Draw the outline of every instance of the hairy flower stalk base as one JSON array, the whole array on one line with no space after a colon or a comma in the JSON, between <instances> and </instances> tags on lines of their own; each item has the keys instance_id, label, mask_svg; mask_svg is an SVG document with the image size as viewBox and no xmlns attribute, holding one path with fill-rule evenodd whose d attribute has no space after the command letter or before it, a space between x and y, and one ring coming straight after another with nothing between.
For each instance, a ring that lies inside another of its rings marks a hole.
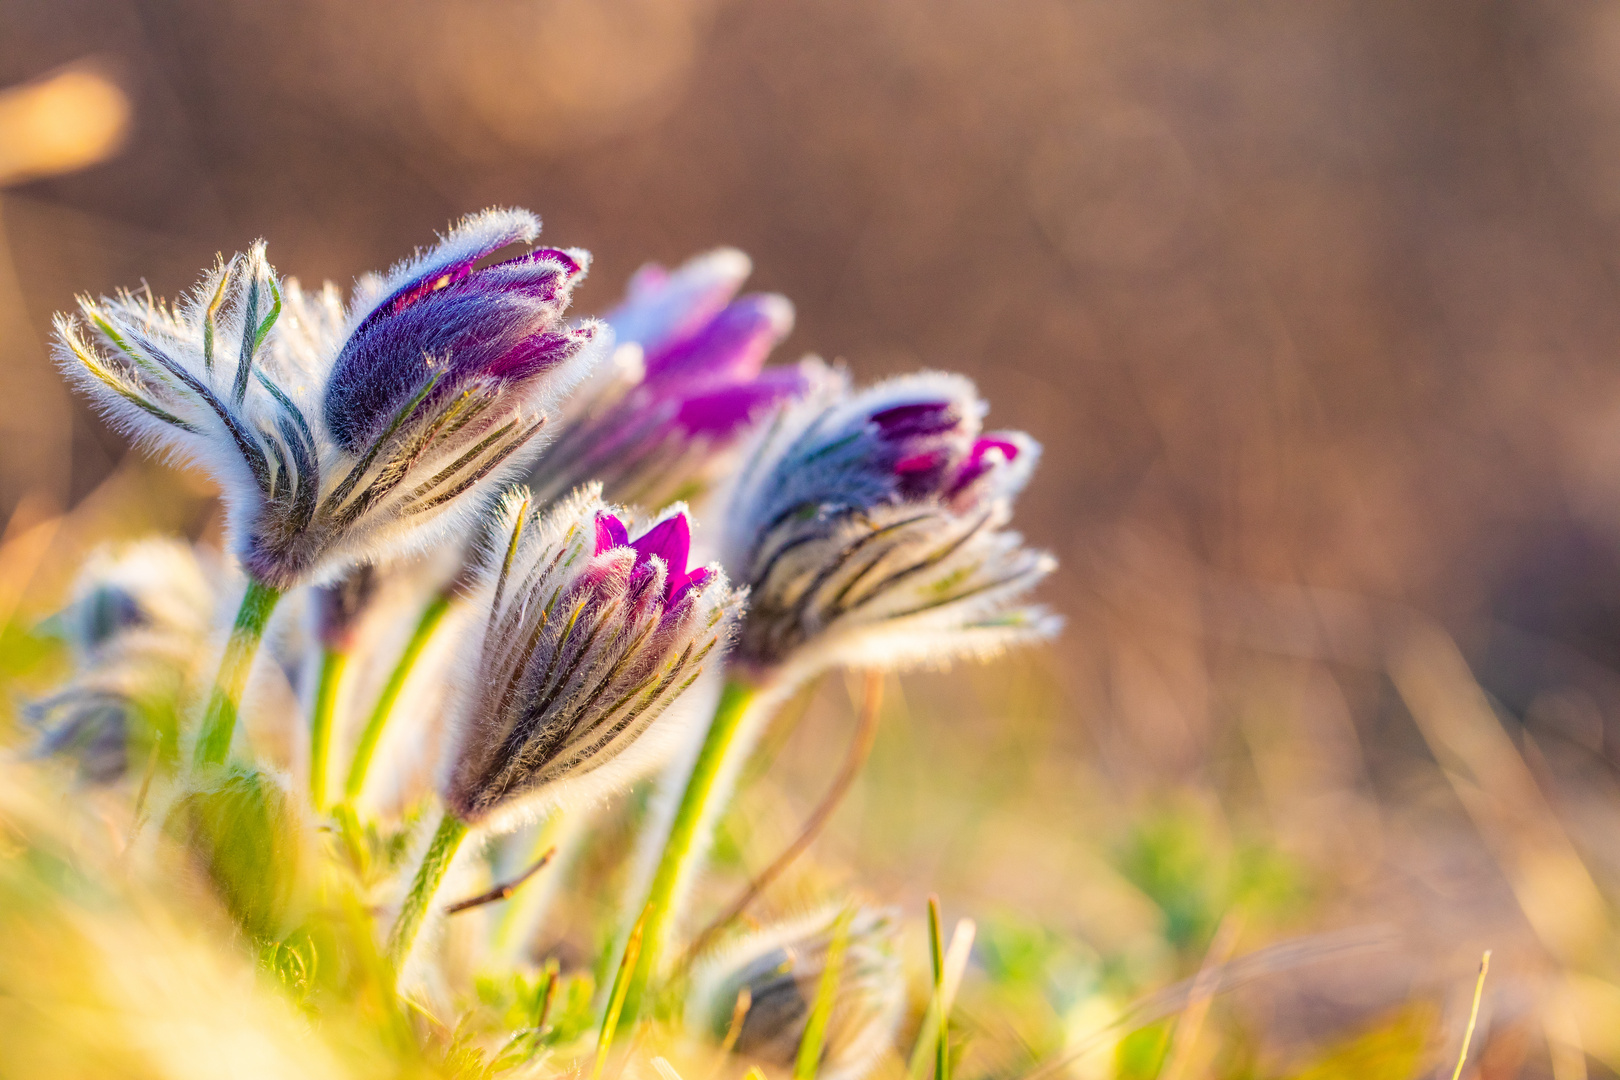
<instances>
[{"instance_id":1,"label":"hairy flower stalk base","mask_svg":"<svg viewBox=\"0 0 1620 1080\"><path fill-rule=\"evenodd\" d=\"M687 568L691 537L684 508L673 506L632 542L621 510L603 505L596 488L587 488L542 515L526 490L509 494L500 512L500 543L487 551L474 602L489 613L472 663L441 794L447 808L428 861L420 868L390 939L397 960L405 958L456 846L471 825L500 832L570 793L609 789L646 769L646 734L660 716L699 676L712 653L726 640L739 603L718 567Z\"/></svg>"},{"instance_id":2,"label":"hairy flower stalk base","mask_svg":"<svg viewBox=\"0 0 1620 1080\"><path fill-rule=\"evenodd\" d=\"M212 688L194 751L194 761L197 766L222 765L228 756L241 699L253 661L269 620L281 596L281 592L250 578Z\"/></svg>"}]
</instances>

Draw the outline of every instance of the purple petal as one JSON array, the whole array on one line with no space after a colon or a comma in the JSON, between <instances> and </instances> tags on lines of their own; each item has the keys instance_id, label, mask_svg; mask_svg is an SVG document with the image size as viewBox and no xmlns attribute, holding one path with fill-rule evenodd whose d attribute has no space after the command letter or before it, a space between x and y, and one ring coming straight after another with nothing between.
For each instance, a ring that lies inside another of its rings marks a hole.
<instances>
[{"instance_id":1,"label":"purple petal","mask_svg":"<svg viewBox=\"0 0 1620 1080\"><path fill-rule=\"evenodd\" d=\"M959 471L949 493L953 495L959 492L989 471L993 466L987 458L994 451L1000 451L1002 461L1009 462L1016 460L1019 454L1019 446L1014 442L1005 438L990 435L977 439Z\"/></svg>"},{"instance_id":2,"label":"purple petal","mask_svg":"<svg viewBox=\"0 0 1620 1080\"><path fill-rule=\"evenodd\" d=\"M325 419L337 440L356 453L386 426L399 408L437 372L443 372L437 396L447 395L474 378L494 379L501 384L526 379L565 362L582 348L591 335L584 331L556 331L573 282L584 269L570 253L541 249L484 269L463 273L464 263L424 284L409 286L366 318L344 345L334 365L324 405Z\"/></svg>"},{"instance_id":3,"label":"purple petal","mask_svg":"<svg viewBox=\"0 0 1620 1080\"><path fill-rule=\"evenodd\" d=\"M684 574L690 547L690 528L685 514L677 514L659 522L630 545L638 552L638 563L649 557L657 554L674 572Z\"/></svg>"},{"instance_id":4,"label":"purple petal","mask_svg":"<svg viewBox=\"0 0 1620 1080\"><path fill-rule=\"evenodd\" d=\"M734 250L722 249L691 258L672 273L653 263L642 267L630 278L625 301L606 318L613 327L617 341L641 344L647 353L657 352L672 342L689 337L710 321L734 296L752 268L746 256Z\"/></svg>"},{"instance_id":5,"label":"purple petal","mask_svg":"<svg viewBox=\"0 0 1620 1080\"><path fill-rule=\"evenodd\" d=\"M690 552L690 527L685 514L679 513L658 523L630 545L638 552L637 566L656 554L666 565L665 591L666 604L690 583L691 577L687 572L687 562Z\"/></svg>"},{"instance_id":6,"label":"purple petal","mask_svg":"<svg viewBox=\"0 0 1620 1080\"><path fill-rule=\"evenodd\" d=\"M599 555L615 547L626 546L629 542L627 528L617 516L604 512L598 514L596 521L596 538L594 554Z\"/></svg>"},{"instance_id":7,"label":"purple petal","mask_svg":"<svg viewBox=\"0 0 1620 1080\"><path fill-rule=\"evenodd\" d=\"M706 323L692 336L675 340L666 347L648 350L645 360L646 381L650 383L697 379L748 378L758 374L771 349L791 331L793 319L792 305L783 297L767 294L753 294L732 303Z\"/></svg>"},{"instance_id":8,"label":"purple petal","mask_svg":"<svg viewBox=\"0 0 1620 1080\"><path fill-rule=\"evenodd\" d=\"M951 401L909 403L891 407L872 414L871 421L879 427L882 438L894 441L925 435L939 434L950 431L961 423L961 417Z\"/></svg>"},{"instance_id":9,"label":"purple petal","mask_svg":"<svg viewBox=\"0 0 1620 1080\"><path fill-rule=\"evenodd\" d=\"M797 397L808 389L808 380L798 368L780 368L766 371L753 381L689 396L681 400L674 421L688 433L722 437L729 435L758 415L763 409L777 402Z\"/></svg>"}]
</instances>

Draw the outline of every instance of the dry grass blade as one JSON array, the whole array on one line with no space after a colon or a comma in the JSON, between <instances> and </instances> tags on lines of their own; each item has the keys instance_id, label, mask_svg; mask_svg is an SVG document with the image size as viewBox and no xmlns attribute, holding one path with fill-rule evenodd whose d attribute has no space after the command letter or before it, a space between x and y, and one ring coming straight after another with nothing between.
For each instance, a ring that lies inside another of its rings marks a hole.
<instances>
[{"instance_id":1,"label":"dry grass blade","mask_svg":"<svg viewBox=\"0 0 1620 1080\"><path fill-rule=\"evenodd\" d=\"M1391 678L1452 787L1504 872L1526 917L1547 950L1565 964L1579 968L1609 935L1607 906L1585 864L1451 638L1434 626L1417 623L1389 661Z\"/></svg>"},{"instance_id":2,"label":"dry grass blade","mask_svg":"<svg viewBox=\"0 0 1620 1080\"><path fill-rule=\"evenodd\" d=\"M1180 1080L1186 1074L1194 1047L1221 979L1221 971L1229 961L1241 929L1242 917L1234 911L1223 919L1206 954L1199 971L1193 981L1190 997L1173 1032L1173 1043L1160 1080Z\"/></svg>"},{"instance_id":3,"label":"dry grass blade","mask_svg":"<svg viewBox=\"0 0 1620 1080\"><path fill-rule=\"evenodd\" d=\"M1484 950L1477 978L1469 1018L1466 1026L1458 1059L1451 1080L1460 1080L1477 1023L1482 997L1483 988L1488 970L1491 954L1491 950Z\"/></svg>"},{"instance_id":4,"label":"dry grass blade","mask_svg":"<svg viewBox=\"0 0 1620 1080\"><path fill-rule=\"evenodd\" d=\"M1395 936L1384 927L1367 927L1287 941L1261 949L1223 965L1211 972L1213 993L1225 992L1267 975L1394 944ZM1185 1009L1191 1000L1198 980L1196 976L1140 998L1111 1021L1072 1044L1068 1052L1039 1066L1024 1076L1022 1080L1042 1080L1060 1071L1098 1046L1115 1033L1137 1029Z\"/></svg>"}]
</instances>

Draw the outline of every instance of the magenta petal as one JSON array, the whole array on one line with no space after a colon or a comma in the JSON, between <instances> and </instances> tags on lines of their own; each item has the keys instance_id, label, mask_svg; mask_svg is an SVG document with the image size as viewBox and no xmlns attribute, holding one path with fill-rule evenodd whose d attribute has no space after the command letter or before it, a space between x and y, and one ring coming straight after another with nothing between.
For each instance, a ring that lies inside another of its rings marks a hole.
<instances>
[{"instance_id":1,"label":"magenta petal","mask_svg":"<svg viewBox=\"0 0 1620 1080\"><path fill-rule=\"evenodd\" d=\"M690 548L690 526L684 514L678 514L659 522L630 545L638 552L638 563L653 555L660 556L672 573L684 573Z\"/></svg>"},{"instance_id":2,"label":"magenta petal","mask_svg":"<svg viewBox=\"0 0 1620 1080\"><path fill-rule=\"evenodd\" d=\"M754 381L688 396L681 401L676 414L676 423L689 433L719 436L728 435L754 417L764 408L776 402L799 396L807 389L807 379L797 367L768 370Z\"/></svg>"},{"instance_id":3,"label":"magenta petal","mask_svg":"<svg viewBox=\"0 0 1620 1080\"><path fill-rule=\"evenodd\" d=\"M950 401L912 403L890 407L873 414L870 420L878 426L884 438L895 440L922 435L942 434L954 428L962 421Z\"/></svg>"},{"instance_id":4,"label":"magenta petal","mask_svg":"<svg viewBox=\"0 0 1620 1080\"><path fill-rule=\"evenodd\" d=\"M986 458L993 451L1000 451L1006 463L1015 461L1019 454L1019 447L1015 442L992 435L977 439L961 467L949 493L954 495L988 472L991 467Z\"/></svg>"},{"instance_id":5,"label":"magenta petal","mask_svg":"<svg viewBox=\"0 0 1620 1080\"><path fill-rule=\"evenodd\" d=\"M645 359L646 378L649 383L694 379L748 378L757 375L771 350L792 328L791 308L782 297L755 293L731 303L691 336L659 349L649 351Z\"/></svg>"},{"instance_id":6,"label":"magenta petal","mask_svg":"<svg viewBox=\"0 0 1620 1080\"><path fill-rule=\"evenodd\" d=\"M621 520L614 515L606 513L599 513L596 520L596 542L594 554L599 555L608 550L628 544L628 530Z\"/></svg>"},{"instance_id":7,"label":"magenta petal","mask_svg":"<svg viewBox=\"0 0 1620 1080\"><path fill-rule=\"evenodd\" d=\"M711 575L711 571L705 567L696 567L670 590L670 598L672 602L689 590L700 589Z\"/></svg>"}]
</instances>

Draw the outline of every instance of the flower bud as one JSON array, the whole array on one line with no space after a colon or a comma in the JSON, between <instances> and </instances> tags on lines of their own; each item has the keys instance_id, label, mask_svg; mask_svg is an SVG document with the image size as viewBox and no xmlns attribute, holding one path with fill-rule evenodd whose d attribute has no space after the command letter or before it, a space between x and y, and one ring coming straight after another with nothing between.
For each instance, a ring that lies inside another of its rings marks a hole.
<instances>
[{"instance_id":1,"label":"flower bud","mask_svg":"<svg viewBox=\"0 0 1620 1080\"><path fill-rule=\"evenodd\" d=\"M833 664L886 667L912 662L941 663L959 655L984 653L1054 632L1059 622L1042 608L1022 605L1019 599L1056 565L1050 556L1025 547L1019 534L1006 530L1013 499L1026 482L1039 455L1039 445L1021 432L980 433L985 406L966 378L924 372L885 382L856 394L840 378L785 412L752 445L730 495L723 528L724 564L751 589L749 611L740 628L736 660L765 670L793 663L803 672Z\"/></svg>"},{"instance_id":2,"label":"flower bud","mask_svg":"<svg viewBox=\"0 0 1620 1080\"><path fill-rule=\"evenodd\" d=\"M527 491L507 496L474 592L473 607L488 612L468 674L443 793L450 811L468 824L515 819L587 779L605 787L647 765L632 753L664 710L689 687L725 643L740 603L718 567L687 568L691 530L683 507L673 506L633 540L623 511L607 507L593 486L576 493L542 514Z\"/></svg>"},{"instance_id":3,"label":"flower bud","mask_svg":"<svg viewBox=\"0 0 1620 1080\"><path fill-rule=\"evenodd\" d=\"M838 912L830 910L751 933L701 966L695 973L688 1009L688 1026L719 1043L728 1034L739 1010L744 1011L733 1049L740 1055L776 1066L793 1066L827 962ZM905 1003L904 975L897 951L898 922L893 910L861 908L852 916L817 1075L828 1080L857 1080L869 1073L892 1043Z\"/></svg>"},{"instance_id":4,"label":"flower bud","mask_svg":"<svg viewBox=\"0 0 1620 1080\"><path fill-rule=\"evenodd\" d=\"M159 736L169 739L168 752L174 754L175 722L188 681L195 675L198 657L205 655L215 601L214 587L190 546L170 539L150 539L97 550L87 559L75 583L70 604L47 623L70 645L75 666L70 681L53 694L29 703L23 714L42 732L33 752L38 756L65 754L78 760L80 776L92 783L109 783L121 777L127 768L131 743L141 750Z\"/></svg>"}]
</instances>

